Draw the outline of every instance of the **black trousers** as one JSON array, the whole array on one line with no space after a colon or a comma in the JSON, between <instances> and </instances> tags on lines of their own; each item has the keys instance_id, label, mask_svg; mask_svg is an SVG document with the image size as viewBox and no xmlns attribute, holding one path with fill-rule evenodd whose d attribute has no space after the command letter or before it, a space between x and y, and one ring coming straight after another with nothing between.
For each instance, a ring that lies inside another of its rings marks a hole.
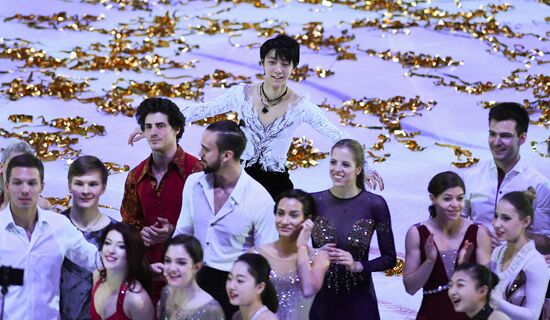
<instances>
[{"instance_id":1,"label":"black trousers","mask_svg":"<svg viewBox=\"0 0 550 320\"><path fill-rule=\"evenodd\" d=\"M221 306L223 310L225 315L225 319L231 320L234 314L239 310L238 306L234 306L230 304L228 296L226 290L226 284L228 272L223 271L212 268L205 266L203 266L197 274L197 282L200 287L205 291L211 295L214 299L218 301Z\"/></svg>"},{"instance_id":2,"label":"black trousers","mask_svg":"<svg viewBox=\"0 0 550 320\"><path fill-rule=\"evenodd\" d=\"M253 178L261 184L270 194L275 201L278 195L285 191L290 190L294 188L293 184L289 177L288 169L285 170L285 172L276 172L264 171L258 163L245 167L245 171Z\"/></svg>"}]
</instances>

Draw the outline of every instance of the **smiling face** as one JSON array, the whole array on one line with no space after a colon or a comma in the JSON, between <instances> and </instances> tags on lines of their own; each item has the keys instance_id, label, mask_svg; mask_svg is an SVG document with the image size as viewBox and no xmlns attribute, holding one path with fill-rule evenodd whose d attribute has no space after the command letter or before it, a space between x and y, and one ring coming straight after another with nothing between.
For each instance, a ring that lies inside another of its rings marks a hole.
<instances>
[{"instance_id":1,"label":"smiling face","mask_svg":"<svg viewBox=\"0 0 550 320\"><path fill-rule=\"evenodd\" d=\"M69 184L69 192L71 193L72 197L73 206L83 209L86 209L98 206L100 197L104 192L106 186L102 182L101 172L98 170L94 170L80 176L73 176Z\"/></svg>"},{"instance_id":2,"label":"smiling face","mask_svg":"<svg viewBox=\"0 0 550 320\"><path fill-rule=\"evenodd\" d=\"M434 207L436 211L436 216L440 218L444 217L448 220L456 220L460 218L464 207L464 192L461 186L456 187L448 188L443 193L436 197L430 193L430 198Z\"/></svg>"},{"instance_id":3,"label":"smiling face","mask_svg":"<svg viewBox=\"0 0 550 320\"><path fill-rule=\"evenodd\" d=\"M115 230L110 230L106 236L103 245L101 249L101 253L103 264L105 269L125 271L127 270L126 247L123 236L119 231Z\"/></svg>"},{"instance_id":4,"label":"smiling face","mask_svg":"<svg viewBox=\"0 0 550 320\"><path fill-rule=\"evenodd\" d=\"M261 301L261 294L265 287L264 283L257 284L253 276L248 271L249 265L241 261L237 261L233 266L231 271L228 276L226 284L226 290L231 304L237 306L245 306L253 304L256 301Z\"/></svg>"},{"instance_id":5,"label":"smiling face","mask_svg":"<svg viewBox=\"0 0 550 320\"><path fill-rule=\"evenodd\" d=\"M526 229L529 225L531 221L530 217L522 218L515 207L509 202L503 199L498 202L492 223L494 227L497 238L503 241L515 241L521 236L525 235Z\"/></svg>"},{"instance_id":6,"label":"smiling face","mask_svg":"<svg viewBox=\"0 0 550 320\"><path fill-rule=\"evenodd\" d=\"M180 130L181 129L175 129L169 124L167 115L158 111L157 113L150 113L145 117L144 126L144 132L151 150L158 152L166 152L177 145L177 136Z\"/></svg>"},{"instance_id":7,"label":"smiling face","mask_svg":"<svg viewBox=\"0 0 550 320\"><path fill-rule=\"evenodd\" d=\"M194 281L196 273L200 268L200 263L194 263L193 260L183 245L178 244L176 245L170 245L166 251L164 259L164 269L163 273L168 285L172 287L185 287L189 285Z\"/></svg>"},{"instance_id":8,"label":"smiling face","mask_svg":"<svg viewBox=\"0 0 550 320\"><path fill-rule=\"evenodd\" d=\"M301 202L294 198L283 198L278 201L277 208L275 215L276 227L279 233L279 237L297 237L301 229L302 224L305 219L303 211L303 206Z\"/></svg>"},{"instance_id":9,"label":"smiling face","mask_svg":"<svg viewBox=\"0 0 550 320\"><path fill-rule=\"evenodd\" d=\"M40 173L37 168L21 167L12 167L10 178L5 185L7 193L9 197L11 205L17 210L28 210L36 207L40 194L43 189L43 183L41 182Z\"/></svg>"},{"instance_id":10,"label":"smiling face","mask_svg":"<svg viewBox=\"0 0 550 320\"><path fill-rule=\"evenodd\" d=\"M355 156L352 150L348 148L344 147L337 147L332 150L330 163L329 168L330 176L334 187L350 187L356 185L357 176L361 171L362 168L358 167L355 161Z\"/></svg>"},{"instance_id":11,"label":"smiling face","mask_svg":"<svg viewBox=\"0 0 550 320\"><path fill-rule=\"evenodd\" d=\"M453 275L449 283L449 287L448 294L452 302L456 312L464 312L473 316L485 303L488 289L487 286L482 286L477 289L477 283L467 272L461 271L457 271Z\"/></svg>"},{"instance_id":12,"label":"smiling face","mask_svg":"<svg viewBox=\"0 0 550 320\"><path fill-rule=\"evenodd\" d=\"M267 54L262 63L263 68L264 66L265 80L266 84L275 88L278 88L286 86L288 80L293 71L294 67L291 62L276 57L276 52L277 51L273 50Z\"/></svg>"},{"instance_id":13,"label":"smiling face","mask_svg":"<svg viewBox=\"0 0 550 320\"><path fill-rule=\"evenodd\" d=\"M491 120L488 141L491 152L495 161L499 167L515 164L519 159L520 146L525 142L527 133L523 133L518 136L516 129L516 120L505 120L501 121Z\"/></svg>"}]
</instances>

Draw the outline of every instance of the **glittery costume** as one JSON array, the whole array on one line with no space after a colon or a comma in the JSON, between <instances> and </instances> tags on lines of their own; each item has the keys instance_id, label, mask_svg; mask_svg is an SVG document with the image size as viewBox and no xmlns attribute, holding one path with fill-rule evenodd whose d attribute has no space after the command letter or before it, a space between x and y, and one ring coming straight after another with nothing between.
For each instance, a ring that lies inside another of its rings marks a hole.
<instances>
[{"instance_id":1,"label":"glittery costume","mask_svg":"<svg viewBox=\"0 0 550 320\"><path fill-rule=\"evenodd\" d=\"M396 255L389 211L385 200L380 196L363 190L355 197L348 199L341 199L336 197L328 190L312 194L315 200L318 216L315 220L315 224L312 235L314 247L318 248L328 243L336 243L336 247L350 252L355 261L360 261L363 267L363 272L351 273L343 265L331 264L325 278L322 289L317 293L310 311L310 319L314 320L325 319L329 320L338 319L380 319L376 296L370 272L381 271L394 267L396 263ZM370 241L376 229L376 233L381 256L369 261Z\"/></svg>"},{"instance_id":2,"label":"glittery costume","mask_svg":"<svg viewBox=\"0 0 550 320\"><path fill-rule=\"evenodd\" d=\"M187 122L191 122L232 111L238 113L238 118L246 124L241 128L247 137L248 142L241 158L245 161L247 167L259 162L264 171L284 172L286 168L287 155L293 136L294 131L304 122L309 124L317 131L330 139L334 143L348 137L347 133L339 129L327 119L320 108L308 99L298 96L289 102L288 110L284 116L278 118L266 127L261 123L259 116L250 99L254 85L239 84L225 91L216 98L205 103L186 106L181 108Z\"/></svg>"},{"instance_id":3,"label":"glittery costume","mask_svg":"<svg viewBox=\"0 0 550 320\"><path fill-rule=\"evenodd\" d=\"M439 253L429 278L423 287L423 300L416 319L423 319L427 320L438 319L445 314L445 320L465 320L469 319L465 313L461 313L455 312L451 301L448 295L448 284L450 279L449 275L452 275L456 266L458 253L463 246L466 240L472 243L475 252L477 245L477 232L479 228L478 224L472 223L467 229L458 250L451 250L451 259L449 259L449 251L438 251ZM419 233L420 240L421 264L426 260L425 247L426 240L431 234L428 228L424 225L420 223L415 225ZM468 262L475 263L475 254L472 254ZM448 262L453 260L453 265Z\"/></svg>"},{"instance_id":4,"label":"glittery costume","mask_svg":"<svg viewBox=\"0 0 550 320\"><path fill-rule=\"evenodd\" d=\"M269 262L271 267L270 279L276 290L279 301L279 306L276 314L279 320L294 320L307 319L311 305L313 299L304 297L301 290L297 264L298 266L297 256L289 258L280 258L272 255L261 247L257 248L252 249L255 253L260 254L266 258ZM319 253L318 249L309 248L309 259L312 264L313 257Z\"/></svg>"},{"instance_id":5,"label":"glittery costume","mask_svg":"<svg viewBox=\"0 0 550 320\"><path fill-rule=\"evenodd\" d=\"M158 307L159 320L168 320L172 319L181 320L224 320L225 318L223 310L218 302L214 299L199 307L194 309L184 310L171 310L167 306L167 302L169 295L169 288L165 287L162 291ZM175 312L175 318L173 315Z\"/></svg>"},{"instance_id":6,"label":"glittery costume","mask_svg":"<svg viewBox=\"0 0 550 320\"><path fill-rule=\"evenodd\" d=\"M491 268L499 278L499 282L495 288L491 298L498 301L498 310L504 313L514 320L531 319L538 319L541 313L545 298L545 293L548 285L549 275L547 266L543 257L536 249L533 241L529 240L518 252L516 252L507 268L503 270L503 260L508 244L501 245L493 250L491 258Z\"/></svg>"},{"instance_id":7,"label":"glittery costume","mask_svg":"<svg viewBox=\"0 0 550 320\"><path fill-rule=\"evenodd\" d=\"M128 282L123 282L120 286L116 304L116 310L114 314L113 314L104 320L130 320L124 313L123 307L126 294L129 286ZM97 289L103 280L101 277L95 284L92 290L92 295L90 305L90 312L92 320L102 320L101 316L97 312L94 303L94 299L95 293Z\"/></svg>"}]
</instances>

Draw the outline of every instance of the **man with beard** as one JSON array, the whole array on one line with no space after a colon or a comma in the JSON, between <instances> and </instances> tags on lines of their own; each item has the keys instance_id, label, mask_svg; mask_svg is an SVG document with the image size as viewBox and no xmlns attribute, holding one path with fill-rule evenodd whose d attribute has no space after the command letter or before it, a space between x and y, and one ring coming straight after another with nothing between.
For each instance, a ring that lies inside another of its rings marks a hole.
<instances>
[{"instance_id":1,"label":"man with beard","mask_svg":"<svg viewBox=\"0 0 550 320\"><path fill-rule=\"evenodd\" d=\"M489 136L488 140L493 159L471 169L464 174L464 181L466 186L465 205L466 215L470 216L472 220L485 224L491 232L494 247L498 244L491 222L495 214L496 205L502 196L513 191L525 191L531 186L537 194L534 203L534 219L530 235L539 251L543 254L550 254L550 181L520 156L520 146L526 141L529 122L529 116L526 110L519 104L510 102L496 103L489 113Z\"/></svg>"},{"instance_id":2,"label":"man with beard","mask_svg":"<svg viewBox=\"0 0 550 320\"><path fill-rule=\"evenodd\" d=\"M183 204L174 235L183 234L193 235L199 239L204 251L204 266L197 275L198 284L221 304L227 319L231 319L237 307L230 305L225 286L227 275L236 259L253 246L275 241L279 237L275 227L275 218L273 213L274 203L271 196L262 185L248 175L241 166L240 157L245 148L247 140L244 134L235 122L224 120L209 125L202 135L201 142L200 161L204 168L203 172L195 173L188 177L183 192Z\"/></svg>"},{"instance_id":3,"label":"man with beard","mask_svg":"<svg viewBox=\"0 0 550 320\"><path fill-rule=\"evenodd\" d=\"M163 252L161 244L171 236L180 213L182 204L181 196L185 181L190 174L201 169L197 158L185 152L178 144L184 130L185 119L179 108L172 101L162 98L147 98L137 107L136 118L138 123L145 135L151 150L151 155L130 171L127 178L121 208L121 214L124 221L135 226L141 231L141 235L147 248L147 256L150 263L161 262ZM152 297L155 306L164 283L160 277L153 280Z\"/></svg>"}]
</instances>

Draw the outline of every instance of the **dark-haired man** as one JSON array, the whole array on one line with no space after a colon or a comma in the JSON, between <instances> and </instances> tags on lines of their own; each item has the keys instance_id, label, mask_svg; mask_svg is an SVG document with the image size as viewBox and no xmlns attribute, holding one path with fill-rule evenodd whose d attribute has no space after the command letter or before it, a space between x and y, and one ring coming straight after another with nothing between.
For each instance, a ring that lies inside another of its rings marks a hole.
<instances>
[{"instance_id":1,"label":"dark-haired man","mask_svg":"<svg viewBox=\"0 0 550 320\"><path fill-rule=\"evenodd\" d=\"M237 308L230 305L225 288L226 277L235 260L253 246L274 241L278 239L273 212L274 203L271 196L261 184L249 176L241 166L240 157L246 146L246 137L236 123L226 120L210 124L202 135L200 157L205 171L189 176L183 191L183 205L174 235L181 234L190 234L198 238L204 250L204 266L199 272L197 278L199 285L220 303L228 320Z\"/></svg>"},{"instance_id":2,"label":"dark-haired man","mask_svg":"<svg viewBox=\"0 0 550 320\"><path fill-rule=\"evenodd\" d=\"M60 279L61 267L65 257L91 272L95 269L96 263L95 259L97 248L86 240L83 236L65 216L39 208L37 203L44 186L44 168L42 162L32 155L24 154L12 158L7 167L5 190L10 195L10 201L7 207L0 212L0 266L8 266L24 270L23 284L19 286L11 286L4 299L4 320L15 319L34 319L55 320L59 319Z\"/></svg>"},{"instance_id":3,"label":"dark-haired man","mask_svg":"<svg viewBox=\"0 0 550 320\"><path fill-rule=\"evenodd\" d=\"M495 213L496 205L502 196L513 191L524 191L531 187L535 188L536 194L534 205L534 222L532 226L531 235L535 241L537 249L544 254L550 254L550 181L539 172L520 156L520 147L526 141L529 122L529 116L526 110L517 103L506 102L497 104L489 111L489 136L488 141L493 159L475 167L465 173L464 177L466 188L466 212L473 220L485 224L490 230L494 230L491 223ZM499 243L492 231L494 245Z\"/></svg>"},{"instance_id":4,"label":"dark-haired man","mask_svg":"<svg viewBox=\"0 0 550 320\"><path fill-rule=\"evenodd\" d=\"M145 244L148 248L147 255L150 263L160 262L162 255L162 243L171 236L180 213L182 202L182 191L187 177L192 173L200 170L198 159L184 151L178 144L184 130L185 118L177 106L172 101L162 98L147 98L137 108L136 119L141 129L144 133L151 150L151 155L129 172L125 185L125 189L121 207L121 213L123 220L139 228ZM153 282L152 298L154 303L159 299L163 281L159 280Z\"/></svg>"}]
</instances>

